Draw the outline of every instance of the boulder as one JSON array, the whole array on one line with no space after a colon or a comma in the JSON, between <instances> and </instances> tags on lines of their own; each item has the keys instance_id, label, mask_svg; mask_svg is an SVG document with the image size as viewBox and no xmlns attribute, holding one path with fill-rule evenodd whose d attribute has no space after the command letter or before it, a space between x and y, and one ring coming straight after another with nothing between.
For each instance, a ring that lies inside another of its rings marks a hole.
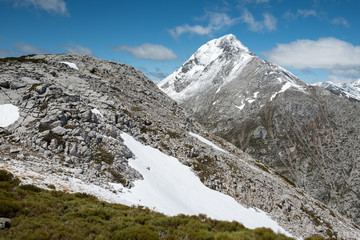
<instances>
[{"instance_id":1,"label":"boulder","mask_svg":"<svg viewBox=\"0 0 360 240\"><path fill-rule=\"evenodd\" d=\"M0 231L6 228L10 228L11 226L11 222L9 218L0 218Z\"/></svg>"}]
</instances>

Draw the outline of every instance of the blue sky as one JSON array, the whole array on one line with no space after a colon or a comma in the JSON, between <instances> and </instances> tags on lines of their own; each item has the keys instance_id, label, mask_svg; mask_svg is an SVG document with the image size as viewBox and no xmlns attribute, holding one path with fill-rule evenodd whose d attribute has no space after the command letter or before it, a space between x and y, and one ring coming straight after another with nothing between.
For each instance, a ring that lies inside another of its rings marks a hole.
<instances>
[{"instance_id":1,"label":"blue sky","mask_svg":"<svg viewBox=\"0 0 360 240\"><path fill-rule=\"evenodd\" d=\"M360 79L360 0L215 0L211 1L197 0L184 0L180 1L168 0L134 0L130 1L116 0L0 0L0 13L2 17L0 32L0 57L16 56L34 53L74 53L91 55L98 58L129 64L144 72L150 79L157 81L170 74L178 68L202 45L212 39L231 33L235 35L241 42L257 55L265 59L283 66L307 82L325 81L330 80L337 82L349 82Z\"/></svg>"}]
</instances>

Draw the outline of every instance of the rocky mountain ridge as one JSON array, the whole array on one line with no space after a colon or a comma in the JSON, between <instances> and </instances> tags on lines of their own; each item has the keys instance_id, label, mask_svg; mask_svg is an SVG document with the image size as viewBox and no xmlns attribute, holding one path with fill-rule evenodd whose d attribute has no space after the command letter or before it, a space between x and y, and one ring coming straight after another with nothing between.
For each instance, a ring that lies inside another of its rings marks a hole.
<instances>
[{"instance_id":1,"label":"rocky mountain ridge","mask_svg":"<svg viewBox=\"0 0 360 240\"><path fill-rule=\"evenodd\" d=\"M256 57L250 51L232 50L243 44L232 35L227 35L219 39L210 41L202 47L176 71L158 84L161 89L175 100L209 131L222 137L237 146L280 174L285 176L298 186L326 204L337 209L360 224L359 195L360 168L359 141L360 107L357 102L352 102L345 98L337 96L321 88L309 85L281 67ZM203 51L204 47L216 50L213 57L202 62L196 59L202 59L208 54Z\"/></svg>"},{"instance_id":2,"label":"rocky mountain ridge","mask_svg":"<svg viewBox=\"0 0 360 240\"><path fill-rule=\"evenodd\" d=\"M0 167L9 170L25 181L32 181L43 187L47 187L45 179L51 177L56 178L56 189L61 190L73 190L75 183L81 182L117 194L112 183L121 183L125 189L131 189L137 180L142 180L142 175L129 166L129 160L135 156L125 144L121 134L126 132L142 143L175 157L184 164L191 167L205 185L210 188L234 197L241 205L260 209L266 212L284 228L296 237L304 237L316 234L337 238L360 237L360 231L357 226L334 210L315 200L302 190L294 187L286 177L280 176L231 144L208 133L179 107L177 103L168 97L140 72L130 66L101 60L85 56L67 55L44 55L2 60L0 64L0 104L13 104L19 108L20 118L13 124L7 127L0 128L0 150L1 154ZM194 137L188 132L195 132L220 146L226 152L218 151ZM68 63L75 63L76 69Z\"/></svg>"},{"instance_id":3,"label":"rocky mountain ridge","mask_svg":"<svg viewBox=\"0 0 360 240\"><path fill-rule=\"evenodd\" d=\"M319 82L312 85L317 86L325 89L333 93L334 94L341 96L348 99L352 101L360 101L360 79L351 83L341 83L341 84L330 82L331 81L325 82Z\"/></svg>"}]
</instances>

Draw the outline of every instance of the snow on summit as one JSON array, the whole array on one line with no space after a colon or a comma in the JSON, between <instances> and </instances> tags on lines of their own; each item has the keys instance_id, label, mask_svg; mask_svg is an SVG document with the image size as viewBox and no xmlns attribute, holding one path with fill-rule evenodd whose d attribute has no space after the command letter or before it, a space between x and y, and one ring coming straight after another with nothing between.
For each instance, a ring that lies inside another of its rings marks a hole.
<instances>
[{"instance_id":1,"label":"snow on summit","mask_svg":"<svg viewBox=\"0 0 360 240\"><path fill-rule=\"evenodd\" d=\"M217 80L215 84L220 84L218 88L220 89L222 84L229 82L235 78L246 64L255 56L233 35L229 34L217 39L212 40L202 46L183 64L181 68L176 71L160 82L158 86L172 98L177 101L181 102L188 97L196 95L196 93L214 85L213 80ZM188 81L188 79L196 79L196 81Z\"/></svg>"}]
</instances>

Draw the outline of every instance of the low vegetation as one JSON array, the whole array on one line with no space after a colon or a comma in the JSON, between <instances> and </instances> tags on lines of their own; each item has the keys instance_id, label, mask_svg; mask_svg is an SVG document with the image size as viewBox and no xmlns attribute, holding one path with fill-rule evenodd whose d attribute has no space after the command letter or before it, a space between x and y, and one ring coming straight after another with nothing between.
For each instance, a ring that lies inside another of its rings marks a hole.
<instances>
[{"instance_id":1,"label":"low vegetation","mask_svg":"<svg viewBox=\"0 0 360 240\"><path fill-rule=\"evenodd\" d=\"M28 62L33 63L42 63L46 64L48 63L45 59L35 58L29 58L36 55L34 54L31 55L29 55L17 57L12 57L0 58L0 64L3 64L9 62L17 62L24 63Z\"/></svg>"},{"instance_id":2,"label":"low vegetation","mask_svg":"<svg viewBox=\"0 0 360 240\"><path fill-rule=\"evenodd\" d=\"M82 193L70 194L58 191L47 191L31 185L20 185L20 181L11 174L0 169L0 217L11 218L11 227L0 232L0 239L128 239L195 239L220 239L226 240L237 239L275 239L279 240L286 239L292 239L283 235L274 233L271 229L261 228L253 230L246 229L242 224L235 222L227 222L210 219L203 215L195 216L178 215L173 217L169 217L142 207L130 207L118 204L112 204L99 201L93 196Z\"/></svg>"},{"instance_id":3,"label":"low vegetation","mask_svg":"<svg viewBox=\"0 0 360 240\"><path fill-rule=\"evenodd\" d=\"M109 165L113 164L114 160L114 155L109 152L104 148L102 144L101 144L92 150L93 154L93 158L92 159L96 162L94 163L100 164L103 162L109 164Z\"/></svg>"}]
</instances>

